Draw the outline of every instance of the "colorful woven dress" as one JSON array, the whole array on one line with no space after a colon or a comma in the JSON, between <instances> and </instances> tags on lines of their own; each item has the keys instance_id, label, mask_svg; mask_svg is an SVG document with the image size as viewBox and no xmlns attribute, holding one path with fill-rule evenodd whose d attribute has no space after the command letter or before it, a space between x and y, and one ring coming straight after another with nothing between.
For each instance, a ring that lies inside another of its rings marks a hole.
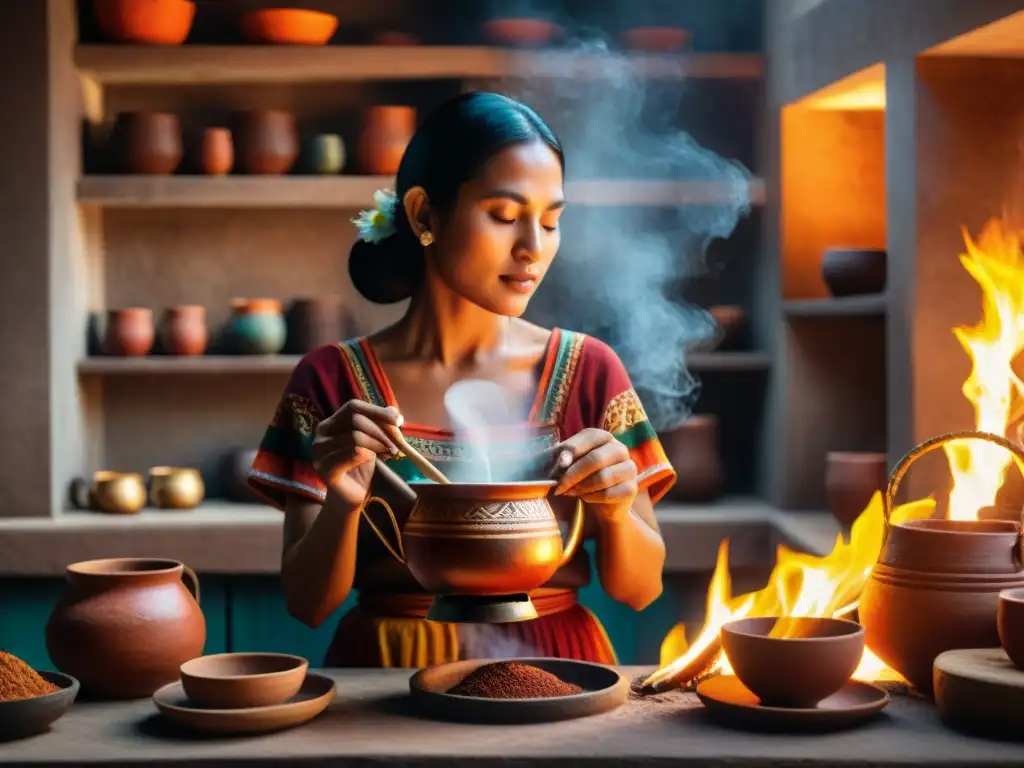
<instances>
[{"instance_id":1,"label":"colorful woven dress","mask_svg":"<svg viewBox=\"0 0 1024 768\"><path fill-rule=\"evenodd\" d=\"M482 626L433 622L424 619L432 599L392 557L366 524L359 530L355 584L358 604L341 619L327 654L325 666L420 667L472 657L532 654L615 664L615 652L599 620L577 600L578 590L590 580L589 554L583 549L543 587L530 595L540 617L530 621ZM656 502L671 488L676 476L620 360L606 343L584 335L555 328L537 370L538 390L526 425L519 425L507 450L525 452L522 457L508 455L510 466L540 455L546 449L586 428L604 428L627 446L639 472L638 484ZM304 356L294 371L262 442L249 477L250 487L269 503L283 510L289 493L323 503L327 490L312 467L311 448L315 426L352 398L382 406L399 406L369 340L362 338L319 348ZM457 479L475 459L450 431L407 422L401 428L408 442L451 478ZM407 481L426 481L407 457L386 458L386 465ZM551 503L564 531L573 513L575 500L556 496ZM383 482L375 475L372 494L388 497ZM400 526L409 512L392 503ZM532 477L506 477L501 479L533 479L546 476L538 465ZM583 536L593 538L596 527L588 520ZM376 522L380 530L391 530L386 518ZM367 509L374 518L377 504Z\"/></svg>"}]
</instances>

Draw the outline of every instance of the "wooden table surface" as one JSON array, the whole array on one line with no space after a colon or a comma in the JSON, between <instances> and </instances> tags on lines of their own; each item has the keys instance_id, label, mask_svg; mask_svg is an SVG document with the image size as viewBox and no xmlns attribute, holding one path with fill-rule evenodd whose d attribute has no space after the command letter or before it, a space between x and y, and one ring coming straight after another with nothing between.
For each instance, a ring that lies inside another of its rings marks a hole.
<instances>
[{"instance_id":1,"label":"wooden table surface","mask_svg":"<svg viewBox=\"0 0 1024 768\"><path fill-rule=\"evenodd\" d=\"M644 766L663 764L715 767L758 766L947 766L951 765L1004 766L1024 764L1023 746L964 736L944 728L929 703L907 695L894 695L888 707L873 722L849 731L819 735L754 734L726 729L709 720L695 695L677 692L631 701L617 710L603 715L558 723L514 726L463 725L422 719L411 712L408 701L408 670L326 670L339 684L334 704L317 719L296 729L262 736L226 738L199 737L175 730L160 718L150 700L109 703L80 701L46 734L0 745L0 765L67 766L109 764L121 767L169 764L188 766L264 765L392 765L523 765L530 764ZM631 678L647 670L626 667L622 671Z\"/></svg>"}]
</instances>

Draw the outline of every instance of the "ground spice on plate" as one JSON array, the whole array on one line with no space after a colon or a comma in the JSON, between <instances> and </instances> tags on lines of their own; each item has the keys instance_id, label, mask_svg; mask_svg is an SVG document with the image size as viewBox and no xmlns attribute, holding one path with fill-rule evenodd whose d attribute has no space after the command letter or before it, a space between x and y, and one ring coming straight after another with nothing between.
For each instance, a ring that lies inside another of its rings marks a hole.
<instances>
[{"instance_id":1,"label":"ground spice on plate","mask_svg":"<svg viewBox=\"0 0 1024 768\"><path fill-rule=\"evenodd\" d=\"M515 662L496 662L481 666L472 672L458 684L448 691L449 694L482 698L501 699L552 698L567 696L581 693L583 689L579 686L565 682L553 674L537 667Z\"/></svg>"},{"instance_id":2,"label":"ground spice on plate","mask_svg":"<svg viewBox=\"0 0 1024 768\"><path fill-rule=\"evenodd\" d=\"M33 698L57 692L60 688L41 677L32 667L14 655L0 651L0 701L8 701Z\"/></svg>"}]
</instances>

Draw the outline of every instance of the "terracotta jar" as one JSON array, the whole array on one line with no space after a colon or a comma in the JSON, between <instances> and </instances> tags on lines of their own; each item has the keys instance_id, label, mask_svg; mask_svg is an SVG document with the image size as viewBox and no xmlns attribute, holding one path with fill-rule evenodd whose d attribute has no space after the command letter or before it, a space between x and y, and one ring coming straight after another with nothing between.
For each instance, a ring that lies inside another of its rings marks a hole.
<instances>
[{"instance_id":1,"label":"terracotta jar","mask_svg":"<svg viewBox=\"0 0 1024 768\"><path fill-rule=\"evenodd\" d=\"M826 461L826 475L825 479L827 503L832 514L846 526L850 526L858 518L868 505L874 493L884 491L888 480L887 458L885 453L859 452L829 452Z\"/></svg>"},{"instance_id":2,"label":"terracotta jar","mask_svg":"<svg viewBox=\"0 0 1024 768\"><path fill-rule=\"evenodd\" d=\"M345 337L346 316L343 303L339 295L296 299L291 305L288 311L287 323L288 351L295 354L303 354L323 345L336 343Z\"/></svg>"},{"instance_id":3,"label":"terracotta jar","mask_svg":"<svg viewBox=\"0 0 1024 768\"><path fill-rule=\"evenodd\" d=\"M237 134L237 160L242 171L248 174L281 175L291 170L299 154L299 140L294 116L289 112L277 110L254 110L241 114Z\"/></svg>"},{"instance_id":4,"label":"terracotta jar","mask_svg":"<svg viewBox=\"0 0 1024 768\"><path fill-rule=\"evenodd\" d=\"M884 498L886 534L880 556L861 593L858 616L865 629L867 645L881 659L923 693L932 694L932 663L939 654L952 649L998 647L997 611L999 594L1003 589L1024 586L1020 524L1001 521L955 521L943 519L925 519L890 525L889 519L900 480L916 458L956 439L979 438L1001 445L1014 453L1016 460L1024 462L1024 451L1004 438L986 433L967 431L938 436L918 446L905 456L893 471Z\"/></svg>"},{"instance_id":5,"label":"terracotta jar","mask_svg":"<svg viewBox=\"0 0 1024 768\"><path fill-rule=\"evenodd\" d=\"M362 164L369 174L392 175L397 173L402 158L416 127L416 110L411 106L373 106L367 113L359 145L359 152Z\"/></svg>"},{"instance_id":6,"label":"terracotta jar","mask_svg":"<svg viewBox=\"0 0 1024 768\"><path fill-rule=\"evenodd\" d=\"M67 586L51 613L46 629L46 648L58 670L77 678L84 689L96 696L120 699L142 698L150 695L162 686L178 679L180 665L202 654L206 638L205 620L199 605L199 584L195 573L177 561L160 559L117 558L80 562L67 566Z\"/></svg>"},{"instance_id":7,"label":"terracotta jar","mask_svg":"<svg viewBox=\"0 0 1024 768\"><path fill-rule=\"evenodd\" d=\"M709 308L708 312L721 330L721 338L717 348L724 351L737 349L741 344L741 340L744 334L746 321L746 314L743 307L732 305L717 305Z\"/></svg>"},{"instance_id":8,"label":"terracotta jar","mask_svg":"<svg viewBox=\"0 0 1024 768\"><path fill-rule=\"evenodd\" d=\"M822 276L831 294L835 297L881 293L886 286L887 263L887 254L885 250L871 249L832 248L824 253L822 265Z\"/></svg>"},{"instance_id":9,"label":"terracotta jar","mask_svg":"<svg viewBox=\"0 0 1024 768\"><path fill-rule=\"evenodd\" d=\"M143 356L149 353L155 340L155 333L152 309L140 307L130 307L108 311L106 327L104 335L104 354L119 356Z\"/></svg>"},{"instance_id":10,"label":"terracotta jar","mask_svg":"<svg viewBox=\"0 0 1024 768\"><path fill-rule=\"evenodd\" d=\"M160 328L161 347L167 354L183 356L193 356L202 355L206 350L209 340L209 334L206 317L206 307L199 305L184 305L168 308L165 312Z\"/></svg>"},{"instance_id":11,"label":"terracotta jar","mask_svg":"<svg viewBox=\"0 0 1024 768\"><path fill-rule=\"evenodd\" d=\"M200 167L203 173L209 175L224 175L229 173L234 165L234 149L232 136L229 129L220 127L205 128L202 136L200 156Z\"/></svg>"},{"instance_id":12,"label":"terracotta jar","mask_svg":"<svg viewBox=\"0 0 1024 768\"><path fill-rule=\"evenodd\" d=\"M232 304L232 314L228 324L228 333L231 345L235 352L241 354L275 354L281 352L285 344L287 336L287 326L283 315L281 302L275 299L236 299Z\"/></svg>"},{"instance_id":13,"label":"terracotta jar","mask_svg":"<svg viewBox=\"0 0 1024 768\"><path fill-rule=\"evenodd\" d=\"M111 138L115 164L120 172L130 174L161 175L171 174L178 168L183 157L182 132L179 118L173 114L144 111L120 113L116 118Z\"/></svg>"},{"instance_id":14,"label":"terracotta jar","mask_svg":"<svg viewBox=\"0 0 1024 768\"><path fill-rule=\"evenodd\" d=\"M673 499L686 502L699 503L712 501L719 496L724 478L724 469L718 453L717 441L718 419L713 415L693 415L685 422L661 434L660 438L669 460L679 477L670 494Z\"/></svg>"},{"instance_id":15,"label":"terracotta jar","mask_svg":"<svg viewBox=\"0 0 1024 768\"><path fill-rule=\"evenodd\" d=\"M192 27L196 10L195 3L190 0L117 0L91 0L97 24L104 36L112 42L157 45L180 45L185 41Z\"/></svg>"}]
</instances>

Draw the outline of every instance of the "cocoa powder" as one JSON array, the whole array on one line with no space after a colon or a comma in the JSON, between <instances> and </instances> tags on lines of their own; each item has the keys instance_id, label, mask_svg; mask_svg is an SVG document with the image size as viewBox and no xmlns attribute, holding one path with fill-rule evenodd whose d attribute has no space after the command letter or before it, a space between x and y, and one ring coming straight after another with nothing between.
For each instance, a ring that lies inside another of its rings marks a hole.
<instances>
[{"instance_id":1,"label":"cocoa powder","mask_svg":"<svg viewBox=\"0 0 1024 768\"><path fill-rule=\"evenodd\" d=\"M582 693L582 688L574 684L567 683L553 674L534 666L513 662L496 662L481 666L472 672L458 684L447 692L456 695L494 699L516 699L561 697Z\"/></svg>"},{"instance_id":2,"label":"cocoa powder","mask_svg":"<svg viewBox=\"0 0 1024 768\"><path fill-rule=\"evenodd\" d=\"M0 701L6 701L33 698L57 692L60 688L41 677L33 668L17 657L4 651L0 651Z\"/></svg>"}]
</instances>

